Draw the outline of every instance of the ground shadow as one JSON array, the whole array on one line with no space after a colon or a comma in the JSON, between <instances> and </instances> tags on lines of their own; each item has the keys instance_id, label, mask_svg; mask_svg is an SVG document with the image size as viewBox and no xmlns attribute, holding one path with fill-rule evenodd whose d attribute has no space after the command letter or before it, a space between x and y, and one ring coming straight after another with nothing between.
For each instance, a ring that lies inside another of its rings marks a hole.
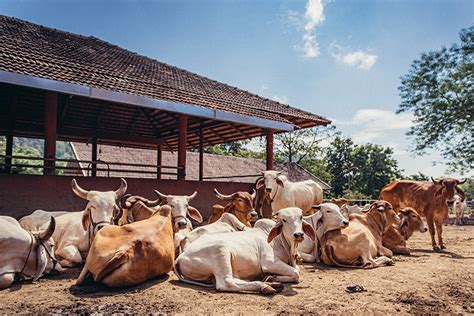
<instances>
[{"instance_id":1,"label":"ground shadow","mask_svg":"<svg viewBox=\"0 0 474 316\"><path fill-rule=\"evenodd\" d=\"M419 253L436 254L447 257L455 259L474 259L474 257L466 257L462 255L446 250L436 251L424 249L411 249L412 253L415 252ZM427 256L429 255L424 255Z\"/></svg>"},{"instance_id":2,"label":"ground shadow","mask_svg":"<svg viewBox=\"0 0 474 316\"><path fill-rule=\"evenodd\" d=\"M110 296L119 295L127 293L138 293L151 287L164 282L169 279L169 274L164 274L166 275L159 276L139 285L133 287L119 288L111 288L103 284L90 281L81 286L73 285L69 288L69 292L73 295L77 297L84 298L90 298L106 296Z\"/></svg>"}]
</instances>

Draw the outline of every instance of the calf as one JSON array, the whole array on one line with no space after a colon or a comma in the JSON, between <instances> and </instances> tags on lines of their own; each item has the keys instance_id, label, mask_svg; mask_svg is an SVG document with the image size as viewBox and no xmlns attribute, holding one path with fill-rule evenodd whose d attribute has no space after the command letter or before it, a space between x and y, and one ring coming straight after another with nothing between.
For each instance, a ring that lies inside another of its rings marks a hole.
<instances>
[{"instance_id":1,"label":"calf","mask_svg":"<svg viewBox=\"0 0 474 316\"><path fill-rule=\"evenodd\" d=\"M330 231L347 227L349 225L349 221L345 219L337 205L333 203L322 203L324 204L312 206L314 209L318 210L316 213L310 216L304 217L304 220L311 225L316 233L317 240L316 242L306 238L298 247L298 251L301 257L304 262L320 262L319 254L320 246L319 242L324 234Z\"/></svg>"},{"instance_id":2,"label":"calf","mask_svg":"<svg viewBox=\"0 0 474 316\"><path fill-rule=\"evenodd\" d=\"M455 194L454 197L453 208L455 212L456 217L455 221L455 225L462 225L464 224L463 219L464 221L464 212L467 208L467 205L461 195Z\"/></svg>"},{"instance_id":3,"label":"calf","mask_svg":"<svg viewBox=\"0 0 474 316\"><path fill-rule=\"evenodd\" d=\"M428 229L424 224L419 214L412 208L407 207L399 211L400 225L393 225L383 234L382 245L391 250L394 254L398 254L409 255L410 251L406 246L406 241L415 231L426 232Z\"/></svg>"},{"instance_id":4,"label":"calf","mask_svg":"<svg viewBox=\"0 0 474 316\"><path fill-rule=\"evenodd\" d=\"M225 206L222 206L217 204L212 206L213 213L207 222L210 224L216 221L220 218L223 213L230 213L234 215L243 223L247 226L251 228L251 222L255 222L258 218L258 215L253 206L253 201L255 197L256 193L255 191L251 194L247 192L240 191L229 195L224 195L218 192L217 189L214 189L216 196L220 199L229 203Z\"/></svg>"},{"instance_id":5,"label":"calf","mask_svg":"<svg viewBox=\"0 0 474 316\"><path fill-rule=\"evenodd\" d=\"M343 267L375 268L380 266L393 264L391 258L393 252L382 245L382 235L389 229L391 225L399 222L399 218L392 208L391 204L385 201L376 201L365 214L352 214L349 218L349 225L347 228L328 231L321 237L322 258L324 263ZM375 258L377 256L381 257Z\"/></svg>"},{"instance_id":6,"label":"calf","mask_svg":"<svg viewBox=\"0 0 474 316\"><path fill-rule=\"evenodd\" d=\"M296 246L303 241L305 232L313 241L315 237L313 228L303 220L302 209L293 207L283 209L276 213L277 220L276 224L268 219L258 220L254 227L241 232L224 233L204 236L188 246L177 259L175 265L175 273L181 281L201 286L214 287L220 291L255 291L266 294L272 294L282 290L283 286L280 282L299 282L299 269L296 264ZM262 278L268 274L267 282L257 281L248 281ZM212 279L216 280L214 285L206 282Z\"/></svg>"},{"instance_id":7,"label":"calf","mask_svg":"<svg viewBox=\"0 0 474 316\"><path fill-rule=\"evenodd\" d=\"M154 213L151 209L147 214L152 214L150 218L121 226L107 226L98 232L92 244L84 267L75 284L81 285L90 273L96 282L103 283L110 287L126 287L136 285L154 277L167 273L172 270L174 259L173 226L172 221L172 208L166 204ZM142 201L135 201L139 208L148 208Z\"/></svg>"},{"instance_id":8,"label":"calf","mask_svg":"<svg viewBox=\"0 0 474 316\"><path fill-rule=\"evenodd\" d=\"M51 238L55 229L56 223L54 217L50 217L49 223L46 228L31 233L22 228L14 218L5 216L0 216L0 289L4 289L8 287L12 284L16 277L23 278L33 278L35 281L45 274L50 273L56 266L56 262L53 251L54 242Z\"/></svg>"}]
</instances>

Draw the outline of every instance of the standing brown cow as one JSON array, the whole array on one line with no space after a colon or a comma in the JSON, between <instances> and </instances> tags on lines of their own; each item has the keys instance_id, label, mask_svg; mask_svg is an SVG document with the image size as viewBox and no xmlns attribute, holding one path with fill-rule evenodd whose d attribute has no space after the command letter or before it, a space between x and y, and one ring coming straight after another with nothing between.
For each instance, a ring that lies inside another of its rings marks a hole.
<instances>
[{"instance_id":1,"label":"standing brown cow","mask_svg":"<svg viewBox=\"0 0 474 316\"><path fill-rule=\"evenodd\" d=\"M432 243L433 250L438 251L445 248L442 238L442 225L448 214L448 204L452 203L454 198L454 194L457 193L464 196L464 192L456 186L465 182L466 180L460 180L449 178L438 180L431 178L433 182L423 181L397 180L385 186L380 193L380 198L391 203L393 207L397 212L401 209L407 207L412 207L426 217ZM435 224L438 237L439 247L435 239L435 228Z\"/></svg>"}]
</instances>

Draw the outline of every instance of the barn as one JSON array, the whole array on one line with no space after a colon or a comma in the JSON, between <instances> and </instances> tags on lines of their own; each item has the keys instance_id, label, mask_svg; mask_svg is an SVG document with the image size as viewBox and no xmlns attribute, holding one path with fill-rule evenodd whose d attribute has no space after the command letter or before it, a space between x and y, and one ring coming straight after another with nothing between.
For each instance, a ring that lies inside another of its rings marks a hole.
<instances>
[{"instance_id":1,"label":"barn","mask_svg":"<svg viewBox=\"0 0 474 316\"><path fill-rule=\"evenodd\" d=\"M73 170L88 170L87 175L78 180L85 189L112 190L118 186L119 181L114 172L143 167L127 152L144 150L153 151L157 157L147 172L150 177L134 176L126 177L131 193L151 197L155 188L165 193L188 194L198 190L198 196L193 203L205 213L210 203L216 201L212 192L214 187L225 192L250 189L251 183L205 179L204 170L205 158L203 147L261 136L266 138L266 151L265 170L273 169L273 135L298 129L330 124L329 120L322 117L158 61L127 50L97 38L69 33L6 16L0 16L0 135L5 136L6 148L0 159L0 213L19 218L35 209L80 211L84 203L71 193L70 184ZM18 157L13 154L14 140L19 137L44 139L44 157ZM72 159L57 158L57 141L77 142L90 145L90 156ZM104 165L98 157L98 146L110 146L120 153L121 160ZM16 174L11 171L18 166L27 166L41 170L41 175ZM191 178L189 173L189 150L196 154L197 175ZM175 162L171 166L163 163L164 152L172 152ZM244 171L236 176L247 176Z\"/></svg>"}]
</instances>

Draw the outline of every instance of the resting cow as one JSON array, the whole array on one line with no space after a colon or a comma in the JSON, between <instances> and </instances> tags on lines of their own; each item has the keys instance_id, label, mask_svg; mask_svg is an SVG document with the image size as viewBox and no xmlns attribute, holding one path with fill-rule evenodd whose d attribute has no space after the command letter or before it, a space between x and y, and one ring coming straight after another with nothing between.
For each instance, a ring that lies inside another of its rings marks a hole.
<instances>
[{"instance_id":1,"label":"resting cow","mask_svg":"<svg viewBox=\"0 0 474 316\"><path fill-rule=\"evenodd\" d=\"M330 202L337 205L340 209L343 205L350 203L348 202L350 201L345 198L331 198Z\"/></svg>"},{"instance_id":2,"label":"resting cow","mask_svg":"<svg viewBox=\"0 0 474 316\"><path fill-rule=\"evenodd\" d=\"M362 207L361 207L357 205L351 205L345 204L341 206L341 211L346 213L348 218L351 214L359 213L357 214L361 214L368 210L370 208L370 204L366 204Z\"/></svg>"},{"instance_id":3,"label":"resting cow","mask_svg":"<svg viewBox=\"0 0 474 316\"><path fill-rule=\"evenodd\" d=\"M56 228L52 237L55 243L55 254L59 261L62 267L73 267L81 264L87 255L91 242L98 230L107 225L113 223L113 218L118 214L119 210L115 202L121 198L125 193L127 189L127 182L122 178L119 190L102 192L93 190L89 191L85 190L78 185L75 179L72 179L71 185L73 192L79 197L88 201L85 210L81 212L72 212L65 214L57 214L60 212L51 212L56 217ZM19 220L24 229L31 231L37 227L43 227L45 218L44 214L36 212Z\"/></svg>"},{"instance_id":4,"label":"resting cow","mask_svg":"<svg viewBox=\"0 0 474 316\"><path fill-rule=\"evenodd\" d=\"M31 233L22 228L14 218L0 215L0 289L4 289L10 286L16 278L33 278L35 281L44 275L49 273L56 267L56 263L53 251L53 241L51 237L55 229L55 219L51 216L47 226L45 229Z\"/></svg>"},{"instance_id":5,"label":"resting cow","mask_svg":"<svg viewBox=\"0 0 474 316\"><path fill-rule=\"evenodd\" d=\"M283 286L279 282L298 282L300 273L295 260L297 244L304 240L304 233L314 240L314 232L311 226L303 220L302 209L293 207L280 210L276 215L278 220L276 224L271 220L265 219L257 221L254 228L249 228L241 232L224 233L204 236L188 246L177 259L175 265L175 272L180 280L187 283L209 287L214 287L220 291L255 291L267 294L272 294L282 290ZM255 281L246 281L251 280L261 279L267 274L269 282ZM214 284L209 283L213 278Z\"/></svg>"},{"instance_id":6,"label":"resting cow","mask_svg":"<svg viewBox=\"0 0 474 316\"><path fill-rule=\"evenodd\" d=\"M148 214L152 214L150 218L121 226L115 226L111 225L103 228L96 235L93 241L83 269L75 284L81 285L90 273L95 281L102 283L110 287L126 287L136 285L154 277L167 273L172 270L174 259L173 227L172 222L172 207L165 205L155 212L151 210ZM147 207L141 201L137 201L132 207Z\"/></svg>"},{"instance_id":7,"label":"resting cow","mask_svg":"<svg viewBox=\"0 0 474 316\"><path fill-rule=\"evenodd\" d=\"M217 189L214 189L216 196L220 199L229 203L226 206L222 206L217 204L213 205L212 210L213 212L211 216L208 221L208 225L216 221L220 218L223 213L230 213L234 215L243 223L247 226L251 228L251 222L255 222L258 218L258 214L254 211L253 203L256 193L255 191L251 194L247 192L240 191L234 193L230 195L224 195L218 192Z\"/></svg>"},{"instance_id":8,"label":"resting cow","mask_svg":"<svg viewBox=\"0 0 474 316\"><path fill-rule=\"evenodd\" d=\"M442 227L443 223L448 217L448 204L452 203L454 199L454 194L457 193L464 198L464 192L456 186L465 182L466 180L459 181L455 179L449 178L438 180L432 178L432 182L404 180L397 180L385 186L380 193L380 198L391 203L397 212L401 209L407 207L411 207L419 212L426 217L431 239L433 250L438 251L445 248L442 237ZM435 224L438 237L439 247L437 244L435 238Z\"/></svg>"},{"instance_id":9,"label":"resting cow","mask_svg":"<svg viewBox=\"0 0 474 316\"><path fill-rule=\"evenodd\" d=\"M398 254L409 255L410 251L406 246L406 242L412 235L415 231L426 232L427 228L424 224L420 216L414 209L408 207L403 209L399 211L400 225L393 225L383 234L382 245L391 250L394 254Z\"/></svg>"},{"instance_id":10,"label":"resting cow","mask_svg":"<svg viewBox=\"0 0 474 316\"><path fill-rule=\"evenodd\" d=\"M339 207L333 203L324 203L320 205L315 205L313 208L319 211L310 216L304 217L304 220L311 225L316 233L317 240L313 241L309 239L305 239L298 247L299 254L304 262L320 262L319 253L319 242L324 234L329 231L347 227L349 223L341 213Z\"/></svg>"},{"instance_id":11,"label":"resting cow","mask_svg":"<svg viewBox=\"0 0 474 316\"><path fill-rule=\"evenodd\" d=\"M399 219L389 202L383 201L376 201L371 206L369 210L363 214L352 214L349 218L349 225L347 228L328 231L321 238L322 261L326 264L344 267L373 268L385 265L390 265L394 263L390 258L393 252L382 245L382 234L387 231L392 224L398 223Z\"/></svg>"},{"instance_id":12,"label":"resting cow","mask_svg":"<svg viewBox=\"0 0 474 316\"><path fill-rule=\"evenodd\" d=\"M303 214L307 216L315 213L311 206L323 203L323 191L320 185L313 180L309 180L298 182L292 182L288 180L286 176L282 175L281 172L271 170L262 172L263 177L256 182L257 189L263 186L265 187L265 193L270 201L273 212L274 214L281 209L288 207L297 207L303 210Z\"/></svg>"},{"instance_id":13,"label":"resting cow","mask_svg":"<svg viewBox=\"0 0 474 316\"><path fill-rule=\"evenodd\" d=\"M463 225L464 223L464 213L467 208L467 206L464 200L460 195L456 194L454 196L453 208L455 213L456 218L455 219L455 225Z\"/></svg>"}]
</instances>

